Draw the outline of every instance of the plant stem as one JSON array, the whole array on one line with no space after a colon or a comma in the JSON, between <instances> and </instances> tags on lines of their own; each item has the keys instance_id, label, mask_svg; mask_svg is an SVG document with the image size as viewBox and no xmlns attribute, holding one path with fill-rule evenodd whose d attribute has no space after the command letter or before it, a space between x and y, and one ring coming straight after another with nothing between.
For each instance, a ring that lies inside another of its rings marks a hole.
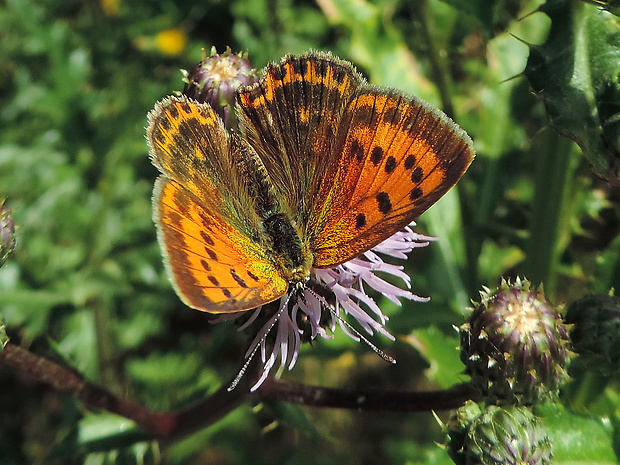
<instances>
[{"instance_id":1,"label":"plant stem","mask_svg":"<svg viewBox=\"0 0 620 465\"><path fill-rule=\"evenodd\" d=\"M466 401L476 397L474 389L468 384L461 384L447 390L420 392L414 392L383 390L347 390L319 387L280 381L269 377L257 392L260 397L264 399L278 400L315 407L350 409L361 411L421 412L456 409Z\"/></svg>"},{"instance_id":2,"label":"plant stem","mask_svg":"<svg viewBox=\"0 0 620 465\"><path fill-rule=\"evenodd\" d=\"M433 19L430 13L427 0L420 0L414 13L419 16L421 27L421 37L427 49L433 80L440 94L442 109L449 117L454 117L455 113L450 88L450 79L446 71L446 66L442 61L436 46L438 42L434 35ZM469 295L475 295L478 288L478 258L480 246L475 240L474 227L470 205L467 197L464 183L460 182L456 187L459 197L459 205L463 235L463 248L465 252L465 263L466 273L460 273L465 282L465 287Z\"/></svg>"},{"instance_id":3,"label":"plant stem","mask_svg":"<svg viewBox=\"0 0 620 465\"><path fill-rule=\"evenodd\" d=\"M93 408L106 410L132 420L144 431L144 435L133 435L138 440L146 440L150 436L160 439L173 440L209 426L251 398L277 400L314 407L351 409L372 411L417 412L457 408L476 394L469 384L462 384L449 390L426 392L409 392L381 390L359 390L355 391L318 387L279 381L268 378L256 392L252 393L248 390L257 380L262 367L258 358L251 363L246 374L234 390L228 391L229 382L210 396L186 409L169 413L154 412L141 405L118 397L86 380L83 376L9 342L0 355L0 364L9 365L22 375L51 386L59 391L69 394Z\"/></svg>"},{"instance_id":4,"label":"plant stem","mask_svg":"<svg viewBox=\"0 0 620 465\"><path fill-rule=\"evenodd\" d=\"M535 170L535 190L529 230L530 236L527 248L526 274L533 283L544 283L545 289L548 295L553 295L556 288L558 275L557 270L562 249L558 240L561 232L562 217L570 191L570 185L573 178L575 163L571 163L574 143L569 139L559 136L555 131L547 130L538 137L533 147L537 156Z\"/></svg>"}]
</instances>

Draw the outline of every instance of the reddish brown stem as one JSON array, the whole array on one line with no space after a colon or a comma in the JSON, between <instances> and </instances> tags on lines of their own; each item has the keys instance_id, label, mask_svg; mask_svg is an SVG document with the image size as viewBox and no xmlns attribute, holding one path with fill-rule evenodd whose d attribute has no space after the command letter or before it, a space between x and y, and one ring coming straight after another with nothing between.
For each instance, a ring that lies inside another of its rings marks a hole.
<instances>
[{"instance_id":1,"label":"reddish brown stem","mask_svg":"<svg viewBox=\"0 0 620 465\"><path fill-rule=\"evenodd\" d=\"M8 342L0 356L0 363L12 367L23 375L47 384L78 399L92 407L112 412L134 421L148 434L158 438L171 440L191 433L214 423L252 396L262 399L277 400L318 407L407 412L451 409L459 407L465 401L474 397L474 393L470 386L465 384L457 386L451 390L430 392L379 391L367 390L344 390L309 386L296 383L278 381L270 378L254 393L249 393L249 388L256 380L261 368L259 361L253 362L239 384L232 392L227 392L228 383L206 399L183 410L166 413L154 412L138 404L119 398L86 380L83 376Z\"/></svg>"},{"instance_id":2,"label":"reddish brown stem","mask_svg":"<svg viewBox=\"0 0 620 465\"><path fill-rule=\"evenodd\" d=\"M21 374L37 381L46 383L58 390L70 395L94 408L98 408L120 415L133 421L151 435L161 439L165 438L170 439L183 436L213 423L241 404L249 394L250 376L243 380L235 390L228 392L227 385L204 400L184 410L166 413L154 412L136 403L119 398L87 380L83 376L18 346L8 343L0 355L0 363L11 366Z\"/></svg>"},{"instance_id":3,"label":"reddish brown stem","mask_svg":"<svg viewBox=\"0 0 620 465\"><path fill-rule=\"evenodd\" d=\"M157 436L166 436L173 427L171 419L168 415L155 413L140 405L117 397L86 380L83 376L18 346L8 343L0 355L0 362L13 368L21 374L34 380L48 384L58 390L74 397L93 407L116 413L134 421L142 427Z\"/></svg>"},{"instance_id":4,"label":"reddish brown stem","mask_svg":"<svg viewBox=\"0 0 620 465\"><path fill-rule=\"evenodd\" d=\"M472 387L468 384L458 385L449 390L414 392L390 390L347 390L310 386L296 383L284 382L268 378L257 393L262 399L269 399L301 404L314 407L350 409L364 411L422 412L455 409L461 406L465 401L475 398L476 394Z\"/></svg>"}]
</instances>

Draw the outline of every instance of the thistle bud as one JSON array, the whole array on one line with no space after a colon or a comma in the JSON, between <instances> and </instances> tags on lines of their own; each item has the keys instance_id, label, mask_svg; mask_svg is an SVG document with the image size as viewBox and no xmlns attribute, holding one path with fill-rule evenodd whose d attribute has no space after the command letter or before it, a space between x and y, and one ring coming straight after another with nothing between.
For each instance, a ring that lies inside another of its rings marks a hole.
<instances>
[{"instance_id":1,"label":"thistle bud","mask_svg":"<svg viewBox=\"0 0 620 465\"><path fill-rule=\"evenodd\" d=\"M464 446L471 424L483 413L480 407L475 401L468 401L455 412L446 426L447 438L447 451L455 465L465 465L466 461L466 456Z\"/></svg>"},{"instance_id":2,"label":"thistle bud","mask_svg":"<svg viewBox=\"0 0 620 465\"><path fill-rule=\"evenodd\" d=\"M549 464L552 456L552 446L544 427L528 408L521 406L508 406L504 408L491 405L486 408L469 426L462 448L459 452L460 457L464 458L464 465L544 465Z\"/></svg>"},{"instance_id":3,"label":"thistle bud","mask_svg":"<svg viewBox=\"0 0 620 465\"><path fill-rule=\"evenodd\" d=\"M587 296L573 303L569 306L566 317L567 323L572 324L570 334L573 350L579 355L575 360L576 364L586 370L596 372L605 376L620 375L620 297L602 296Z\"/></svg>"},{"instance_id":4,"label":"thistle bud","mask_svg":"<svg viewBox=\"0 0 620 465\"><path fill-rule=\"evenodd\" d=\"M466 366L466 371L471 377L473 385L486 397L488 402L507 403L531 403L541 400L556 397L560 386L567 377L566 369L568 353L567 349L568 337L566 328L559 314L546 298L541 288L532 291L529 281L517 279L514 284L504 280L496 291L485 289L468 322L460 327L461 349L461 359Z\"/></svg>"},{"instance_id":5,"label":"thistle bud","mask_svg":"<svg viewBox=\"0 0 620 465\"><path fill-rule=\"evenodd\" d=\"M248 53L233 54L229 48L222 54L217 54L216 50L212 47L211 56L207 57L203 50L203 60L188 73L183 70L185 85L183 94L200 102L209 103L222 118L227 129L235 129L237 125L237 118L234 110L236 90L239 86L250 85L258 81L256 70L248 60Z\"/></svg>"},{"instance_id":6,"label":"thistle bud","mask_svg":"<svg viewBox=\"0 0 620 465\"><path fill-rule=\"evenodd\" d=\"M4 198L0 202L0 267L2 267L15 248L16 244L15 233L15 225L8 209L4 205Z\"/></svg>"}]
</instances>

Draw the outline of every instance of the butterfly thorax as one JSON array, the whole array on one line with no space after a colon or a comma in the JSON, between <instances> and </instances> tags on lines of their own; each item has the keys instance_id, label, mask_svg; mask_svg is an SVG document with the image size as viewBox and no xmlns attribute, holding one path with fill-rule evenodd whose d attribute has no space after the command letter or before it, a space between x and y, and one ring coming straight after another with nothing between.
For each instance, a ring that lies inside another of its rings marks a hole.
<instances>
[{"instance_id":1,"label":"butterfly thorax","mask_svg":"<svg viewBox=\"0 0 620 465\"><path fill-rule=\"evenodd\" d=\"M299 231L285 214L281 213L276 213L268 217L263 224L265 231L271 242L270 247L273 252L272 256L277 265L280 269L282 276L290 283L296 283L305 282L309 277L312 266L313 258L308 245L304 245Z\"/></svg>"}]
</instances>

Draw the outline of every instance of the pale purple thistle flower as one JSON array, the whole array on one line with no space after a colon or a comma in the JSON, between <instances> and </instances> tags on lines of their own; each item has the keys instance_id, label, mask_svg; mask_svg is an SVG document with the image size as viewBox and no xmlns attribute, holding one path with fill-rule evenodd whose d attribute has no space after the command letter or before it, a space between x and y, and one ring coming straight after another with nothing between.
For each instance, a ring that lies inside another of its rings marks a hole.
<instances>
[{"instance_id":1,"label":"pale purple thistle flower","mask_svg":"<svg viewBox=\"0 0 620 465\"><path fill-rule=\"evenodd\" d=\"M376 252L393 257L405 259L414 248L425 246L435 238L414 233L408 226L404 231L395 234L371 250L356 258L330 269L313 269L311 280L332 291L335 301L334 309L339 315L341 309L348 315L352 316L368 334L380 333L392 340L396 339L383 326L389 319L381 311L374 299L365 293L364 284L381 293L397 305L401 305L400 298L424 302L430 299L417 296L410 291L410 279L401 266L392 265L383 261ZM279 355L281 360L279 370L293 368L297 360L302 341L302 335L309 330L309 339L313 340L320 336L326 339L332 338L321 325L321 319L326 311L319 299L324 300L308 286L302 290L303 298L296 297L290 292L280 299L278 310L263 326L246 352L246 358L250 356L260 344L261 357L264 364L261 377L250 390L257 390L268 376ZM333 333L337 321L343 331L356 340L360 340L341 320L329 312L331 323L330 328ZM401 279L406 290L394 285L377 276L376 272L387 273ZM272 328L276 331L271 353L267 356L267 334ZM300 311L309 328L300 329L297 318ZM259 307L246 323L239 330L243 329L256 319L262 307ZM285 310L291 303L290 311Z\"/></svg>"}]
</instances>

